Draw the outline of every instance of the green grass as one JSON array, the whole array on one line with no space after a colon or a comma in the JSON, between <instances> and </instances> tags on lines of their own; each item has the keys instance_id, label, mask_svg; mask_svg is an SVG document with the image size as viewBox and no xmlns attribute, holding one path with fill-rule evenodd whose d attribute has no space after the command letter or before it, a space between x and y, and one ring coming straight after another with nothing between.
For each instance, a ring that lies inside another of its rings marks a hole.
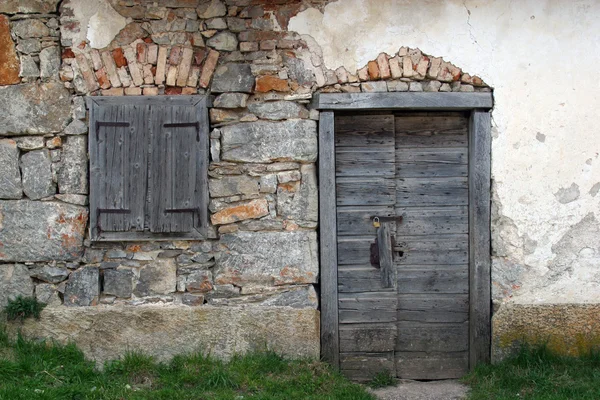
<instances>
[{"instance_id":1,"label":"green grass","mask_svg":"<svg viewBox=\"0 0 600 400\"><path fill-rule=\"evenodd\" d=\"M600 399L600 354L595 352L581 357L569 357L556 355L543 346L533 347L523 346L517 355L501 363L494 365L483 365L476 368L473 372L462 380L471 386L470 400L506 400L511 399L552 400L572 399L583 400Z\"/></svg>"},{"instance_id":2,"label":"green grass","mask_svg":"<svg viewBox=\"0 0 600 400\"><path fill-rule=\"evenodd\" d=\"M37 301L37 299L33 297L29 297L17 296L16 298L10 299L4 308L4 312L8 320L18 320L23 321L24 319L32 317L36 319L40 319L40 314L46 304Z\"/></svg>"},{"instance_id":3,"label":"green grass","mask_svg":"<svg viewBox=\"0 0 600 400\"><path fill-rule=\"evenodd\" d=\"M382 371L378 372L368 384L371 388L380 388L388 386L392 386L396 384L397 380L395 376L389 371Z\"/></svg>"},{"instance_id":4,"label":"green grass","mask_svg":"<svg viewBox=\"0 0 600 400\"><path fill-rule=\"evenodd\" d=\"M323 363L309 360L287 360L272 352L266 352L234 357L231 361L226 363L201 354L178 356L168 363L157 363L150 357L135 353L126 354L122 359L107 363L102 371L98 371L92 362L86 360L81 351L73 345L63 346L45 342L33 342L18 338L13 343L0 328L0 400L61 399L77 400L90 399L114 400L121 399L192 399L196 400L223 399L241 400L252 399L317 399L374 400L362 386L351 383Z\"/></svg>"}]
</instances>

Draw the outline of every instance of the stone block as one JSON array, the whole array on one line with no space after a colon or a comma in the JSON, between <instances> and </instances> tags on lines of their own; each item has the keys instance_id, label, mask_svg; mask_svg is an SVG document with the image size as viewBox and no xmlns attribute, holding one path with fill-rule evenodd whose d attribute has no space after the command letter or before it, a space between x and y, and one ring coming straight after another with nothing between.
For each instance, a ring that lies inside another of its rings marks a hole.
<instances>
[{"instance_id":1,"label":"stone block","mask_svg":"<svg viewBox=\"0 0 600 400\"><path fill-rule=\"evenodd\" d=\"M0 87L0 123L0 135L15 134L35 134L56 133L62 131L71 117L71 95L61 82L48 82L46 83L35 83Z\"/></svg>"},{"instance_id":2,"label":"stone block","mask_svg":"<svg viewBox=\"0 0 600 400\"><path fill-rule=\"evenodd\" d=\"M217 259L215 278L215 284L233 284L237 286L258 285L278 285L316 283L318 278L318 253L316 233L311 231L298 231L296 232L241 232L222 235L219 246L221 251Z\"/></svg>"},{"instance_id":3,"label":"stone block","mask_svg":"<svg viewBox=\"0 0 600 400\"><path fill-rule=\"evenodd\" d=\"M132 271L127 269L108 269L104 271L103 288L104 294L116 296L122 298L130 298L133 290L133 281L134 275Z\"/></svg>"},{"instance_id":4,"label":"stone block","mask_svg":"<svg viewBox=\"0 0 600 400\"><path fill-rule=\"evenodd\" d=\"M197 270L192 272L185 276L185 290L189 292L200 293L205 293L210 292L213 288L212 275L211 271L205 270Z\"/></svg>"},{"instance_id":5,"label":"stone block","mask_svg":"<svg viewBox=\"0 0 600 400\"><path fill-rule=\"evenodd\" d=\"M250 195L259 193L259 181L257 178L244 175L238 176L226 176L220 179L209 179L209 189L211 197L224 197L238 195Z\"/></svg>"},{"instance_id":6,"label":"stone block","mask_svg":"<svg viewBox=\"0 0 600 400\"><path fill-rule=\"evenodd\" d=\"M361 83L361 90L364 92L386 92L387 90L387 85L385 81L374 81L372 82L367 82Z\"/></svg>"},{"instance_id":7,"label":"stone block","mask_svg":"<svg viewBox=\"0 0 600 400\"><path fill-rule=\"evenodd\" d=\"M37 64L31 55L22 55L20 58L20 65L19 76L25 78L36 78L40 76L40 72Z\"/></svg>"},{"instance_id":8,"label":"stone block","mask_svg":"<svg viewBox=\"0 0 600 400\"><path fill-rule=\"evenodd\" d=\"M285 92L289 92L290 88L287 80L276 77L269 75L264 76L256 78L256 85L255 90L258 92L265 93L270 91Z\"/></svg>"},{"instance_id":9,"label":"stone block","mask_svg":"<svg viewBox=\"0 0 600 400\"><path fill-rule=\"evenodd\" d=\"M58 174L58 184L60 193L75 194L88 194L88 181L87 176L88 166L86 136L77 136L67 136L63 148L63 152L61 164Z\"/></svg>"},{"instance_id":10,"label":"stone block","mask_svg":"<svg viewBox=\"0 0 600 400\"><path fill-rule=\"evenodd\" d=\"M294 287L289 290L279 293L276 296L272 296L261 302L258 304L265 306L282 306L295 308L299 309L306 308L318 309L318 296L312 284L307 286Z\"/></svg>"},{"instance_id":11,"label":"stone block","mask_svg":"<svg viewBox=\"0 0 600 400\"><path fill-rule=\"evenodd\" d=\"M61 59L60 56L60 51L58 46L45 47L47 48L42 49L39 55L40 59L40 78L53 78L58 77L58 72L60 68Z\"/></svg>"},{"instance_id":12,"label":"stone block","mask_svg":"<svg viewBox=\"0 0 600 400\"><path fill-rule=\"evenodd\" d=\"M181 300L183 305L192 306L199 306L204 304L204 295L200 294L186 293L184 293Z\"/></svg>"},{"instance_id":13,"label":"stone block","mask_svg":"<svg viewBox=\"0 0 600 400\"><path fill-rule=\"evenodd\" d=\"M64 302L65 306L94 306L98 304L100 292L100 276L99 269L95 267L84 267L72 272L66 285L64 296Z\"/></svg>"},{"instance_id":14,"label":"stone block","mask_svg":"<svg viewBox=\"0 0 600 400\"><path fill-rule=\"evenodd\" d=\"M211 90L216 93L229 92L240 92L251 93L255 80L252 74L250 65L246 64L228 63L217 68L215 72Z\"/></svg>"},{"instance_id":15,"label":"stone block","mask_svg":"<svg viewBox=\"0 0 600 400\"><path fill-rule=\"evenodd\" d=\"M213 102L213 106L217 108L245 108L248 98L248 94L242 93L223 93L218 96Z\"/></svg>"},{"instance_id":16,"label":"stone block","mask_svg":"<svg viewBox=\"0 0 600 400\"><path fill-rule=\"evenodd\" d=\"M50 157L49 149L43 149L28 152L23 155L20 163L22 174L23 192L32 200L36 200L56 194L56 187L52 178L52 163Z\"/></svg>"},{"instance_id":17,"label":"stone block","mask_svg":"<svg viewBox=\"0 0 600 400\"><path fill-rule=\"evenodd\" d=\"M270 350L290 358L308 358L319 359L320 354L319 311L312 309L294 309L287 307L252 306L236 307L218 307L210 306L194 307L154 305L124 306L81 308L54 307L43 309L40 320L28 319L22 324L10 324L9 331L12 336L20 330L27 339L52 339L62 343L74 343L84 352L85 356L101 365L106 361L118 359L128 352L139 351L160 361L166 362L176 355L196 352L201 349L220 359L229 359L234 356L248 352Z\"/></svg>"},{"instance_id":18,"label":"stone block","mask_svg":"<svg viewBox=\"0 0 600 400\"><path fill-rule=\"evenodd\" d=\"M13 22L12 26L12 30L13 34L23 39L30 38L39 38L43 37L50 36L50 31L43 21L39 19L25 19L19 20Z\"/></svg>"},{"instance_id":19,"label":"stone block","mask_svg":"<svg viewBox=\"0 0 600 400\"><path fill-rule=\"evenodd\" d=\"M33 296L34 287L30 277L28 268L24 265L20 264L0 264L0 307L5 307L9 300L13 299L18 296L30 297Z\"/></svg>"},{"instance_id":20,"label":"stone block","mask_svg":"<svg viewBox=\"0 0 600 400\"><path fill-rule=\"evenodd\" d=\"M205 19L224 16L228 13L225 5L222 1L218 0L210 0L198 6L197 10L198 18Z\"/></svg>"},{"instance_id":21,"label":"stone block","mask_svg":"<svg viewBox=\"0 0 600 400\"><path fill-rule=\"evenodd\" d=\"M12 85L20 82L19 75L20 68L19 59L15 50L15 45L12 39L10 32L9 20L7 16L4 15L0 15L0 85ZM2 9L4 3L0 3L0 9Z\"/></svg>"},{"instance_id":22,"label":"stone block","mask_svg":"<svg viewBox=\"0 0 600 400\"><path fill-rule=\"evenodd\" d=\"M60 0L3 0L0 4L0 13L16 14L17 13L34 13L45 14L57 12L57 6Z\"/></svg>"},{"instance_id":23,"label":"stone block","mask_svg":"<svg viewBox=\"0 0 600 400\"><path fill-rule=\"evenodd\" d=\"M26 200L13 201L0 201L0 219L2 223L2 229L0 229L0 242L2 246L0 252L0 261L33 261L74 260L81 256L83 249L83 242L88 216L86 208L69 204L54 202L37 202Z\"/></svg>"},{"instance_id":24,"label":"stone block","mask_svg":"<svg viewBox=\"0 0 600 400\"><path fill-rule=\"evenodd\" d=\"M238 43L237 38L235 34L227 31L221 31L206 41L206 45L220 51L233 51L237 49Z\"/></svg>"},{"instance_id":25,"label":"stone block","mask_svg":"<svg viewBox=\"0 0 600 400\"><path fill-rule=\"evenodd\" d=\"M175 260L171 259L160 259L143 266L139 272L139 278L134 289L134 293L137 297L156 295L164 295L172 293L176 291L176 285L177 281L176 276L176 269Z\"/></svg>"},{"instance_id":26,"label":"stone block","mask_svg":"<svg viewBox=\"0 0 600 400\"><path fill-rule=\"evenodd\" d=\"M409 90L409 83L398 80L393 80L395 81L388 81L386 82L388 91L392 92L396 92L400 91L401 92L405 92Z\"/></svg>"},{"instance_id":27,"label":"stone block","mask_svg":"<svg viewBox=\"0 0 600 400\"><path fill-rule=\"evenodd\" d=\"M0 198L5 199L20 199L22 196L21 175L19 167L19 152L16 141L10 139L2 139L0 142Z\"/></svg>"},{"instance_id":28,"label":"stone block","mask_svg":"<svg viewBox=\"0 0 600 400\"><path fill-rule=\"evenodd\" d=\"M318 190L316 174L316 169L313 163L301 167L302 178L299 186L297 190L291 190L285 185L279 185L277 191L277 214L287 219L290 219L300 226L313 228L316 227L318 220Z\"/></svg>"},{"instance_id":29,"label":"stone block","mask_svg":"<svg viewBox=\"0 0 600 400\"><path fill-rule=\"evenodd\" d=\"M242 123L221 128L222 159L226 161L247 162L297 161L314 162L317 156L317 126L315 121L309 120L289 120L280 122L259 121L251 123Z\"/></svg>"},{"instance_id":30,"label":"stone block","mask_svg":"<svg viewBox=\"0 0 600 400\"><path fill-rule=\"evenodd\" d=\"M44 265L42 266L37 266L30 270L30 276L32 277L48 283L59 283L65 280L69 277L69 272L66 268L58 267L50 265Z\"/></svg>"},{"instance_id":31,"label":"stone block","mask_svg":"<svg viewBox=\"0 0 600 400\"><path fill-rule=\"evenodd\" d=\"M251 200L253 201L240 204L236 204L230 207L225 208L216 213L211 216L211 221L213 225L220 225L238 222L244 220L260 218L269 214L268 202L264 199Z\"/></svg>"},{"instance_id":32,"label":"stone block","mask_svg":"<svg viewBox=\"0 0 600 400\"><path fill-rule=\"evenodd\" d=\"M40 283L35 286L35 296L38 301L42 303L46 304L50 306L55 306L62 305L62 301L59 296L59 293L55 285L46 283Z\"/></svg>"},{"instance_id":33,"label":"stone block","mask_svg":"<svg viewBox=\"0 0 600 400\"><path fill-rule=\"evenodd\" d=\"M274 101L272 102L255 102L248 105L248 110L256 115L258 118L270 120L280 120L298 118L309 118L309 113L307 109L297 103L290 101Z\"/></svg>"}]
</instances>

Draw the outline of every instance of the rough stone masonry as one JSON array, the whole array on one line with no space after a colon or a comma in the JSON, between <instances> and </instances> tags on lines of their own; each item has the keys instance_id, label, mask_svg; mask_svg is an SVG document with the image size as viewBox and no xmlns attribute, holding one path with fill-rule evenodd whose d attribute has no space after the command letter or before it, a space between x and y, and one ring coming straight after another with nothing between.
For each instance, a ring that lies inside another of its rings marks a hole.
<instances>
[{"instance_id":1,"label":"rough stone masonry","mask_svg":"<svg viewBox=\"0 0 600 400\"><path fill-rule=\"evenodd\" d=\"M0 3L0 307L16 295L32 296L49 305L40 322L28 322L23 328L27 335L77 341L88 356L100 361L120 355L125 349L140 348L162 359L200 347L222 357L266 345L289 355L319 356L318 274L317 112L307 107L314 92L437 91L491 91L483 80L438 57L427 55L418 49L398 46L392 54L383 53L356 70L326 68L322 51L311 37L287 30L290 18L310 7L323 11L328 0L274 2L269 0L62 0L10 0ZM84 100L86 96L175 96L194 94L214 95L210 115L209 211L211 223L207 240L191 240L94 243L89 240L89 181L87 139L89 119ZM155 346L155 341L170 342L169 346Z\"/></svg>"}]
</instances>

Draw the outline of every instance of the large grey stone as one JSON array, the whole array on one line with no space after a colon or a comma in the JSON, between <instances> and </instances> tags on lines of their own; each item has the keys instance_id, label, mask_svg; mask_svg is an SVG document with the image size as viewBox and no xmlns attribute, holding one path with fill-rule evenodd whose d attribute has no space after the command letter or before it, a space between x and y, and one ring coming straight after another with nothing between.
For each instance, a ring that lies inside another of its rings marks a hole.
<instances>
[{"instance_id":1,"label":"large grey stone","mask_svg":"<svg viewBox=\"0 0 600 400\"><path fill-rule=\"evenodd\" d=\"M22 55L20 58L20 69L19 76L26 78L36 78L40 76L40 71L37 65L32 56L28 55Z\"/></svg>"},{"instance_id":2,"label":"large grey stone","mask_svg":"<svg viewBox=\"0 0 600 400\"><path fill-rule=\"evenodd\" d=\"M12 29L12 33L20 38L35 38L48 36L50 35L50 31L43 21L38 19L25 19L21 20L13 21Z\"/></svg>"},{"instance_id":3,"label":"large grey stone","mask_svg":"<svg viewBox=\"0 0 600 400\"><path fill-rule=\"evenodd\" d=\"M58 174L59 193L82 194L88 194L88 183L87 174L88 170L86 136L67 136L63 146L63 151L61 165Z\"/></svg>"},{"instance_id":4,"label":"large grey stone","mask_svg":"<svg viewBox=\"0 0 600 400\"><path fill-rule=\"evenodd\" d=\"M172 293L176 291L176 286L177 282L176 275L176 267L174 259L159 259L141 268L139 278L134 290L134 294L137 296L163 295Z\"/></svg>"},{"instance_id":5,"label":"large grey stone","mask_svg":"<svg viewBox=\"0 0 600 400\"><path fill-rule=\"evenodd\" d=\"M225 5L222 1L218 0L211 0L202 3L198 6L197 11L199 18L204 19L225 16L227 13L227 9Z\"/></svg>"},{"instance_id":6,"label":"large grey stone","mask_svg":"<svg viewBox=\"0 0 600 400\"><path fill-rule=\"evenodd\" d=\"M257 285L276 285L316 283L318 278L318 253L316 233L311 231L298 231L296 232L242 232L221 235L220 248L221 252L217 259L215 279L215 284L234 284L238 286Z\"/></svg>"},{"instance_id":7,"label":"large grey stone","mask_svg":"<svg viewBox=\"0 0 600 400\"><path fill-rule=\"evenodd\" d=\"M19 330L25 337L32 339L43 338L56 340L62 343L74 343L84 352L85 356L99 364L118 358L130 351L140 351L161 361L169 361L174 355L203 351L221 359L228 359L237 354L268 349L288 357L309 357L318 360L320 353L319 312L313 309L295 309L288 307L249 306L241 307L218 307L208 306L192 307L182 306L145 305L141 306L102 306L87 308L50 307L43 310L40 320L28 319L22 324L10 324L9 333L15 336Z\"/></svg>"},{"instance_id":8,"label":"large grey stone","mask_svg":"<svg viewBox=\"0 0 600 400\"><path fill-rule=\"evenodd\" d=\"M0 307L4 307L10 299L13 299L18 296L29 297L33 295L33 284L29 274L29 270L25 265L17 264L0 264Z\"/></svg>"},{"instance_id":9,"label":"large grey stone","mask_svg":"<svg viewBox=\"0 0 600 400\"><path fill-rule=\"evenodd\" d=\"M30 270L30 276L48 283L59 283L65 280L69 277L69 271L65 268L57 267L49 265L45 265L36 267Z\"/></svg>"},{"instance_id":10,"label":"large grey stone","mask_svg":"<svg viewBox=\"0 0 600 400\"><path fill-rule=\"evenodd\" d=\"M18 199L22 197L21 176L19 166L19 151L17 147L17 143L13 140L9 139L0 140L0 198L7 199Z\"/></svg>"},{"instance_id":11,"label":"large grey stone","mask_svg":"<svg viewBox=\"0 0 600 400\"><path fill-rule=\"evenodd\" d=\"M296 118L309 118L309 111L304 107L292 101L274 101L272 102L256 102L248 105L248 110L253 113L258 117L262 119L275 120L280 120Z\"/></svg>"},{"instance_id":12,"label":"large grey stone","mask_svg":"<svg viewBox=\"0 0 600 400\"><path fill-rule=\"evenodd\" d=\"M209 189L211 197L222 197L238 195L242 194L247 195L258 194L260 189L259 179L255 177L251 177L244 175L237 176L226 176L220 179L209 179Z\"/></svg>"},{"instance_id":13,"label":"large grey stone","mask_svg":"<svg viewBox=\"0 0 600 400\"><path fill-rule=\"evenodd\" d=\"M223 31L208 39L206 43L208 47L212 47L217 50L222 51L233 51L237 49L238 43L237 36L233 33L227 31Z\"/></svg>"},{"instance_id":14,"label":"large grey stone","mask_svg":"<svg viewBox=\"0 0 600 400\"><path fill-rule=\"evenodd\" d=\"M213 106L217 108L242 108L246 107L246 103L249 95L244 93L223 93L218 96L213 102Z\"/></svg>"},{"instance_id":15,"label":"large grey stone","mask_svg":"<svg viewBox=\"0 0 600 400\"><path fill-rule=\"evenodd\" d=\"M23 192L32 200L37 200L55 194L56 188L52 180L52 165L49 150L45 149L41 150L37 150L25 153L21 158L21 167L23 183Z\"/></svg>"},{"instance_id":16,"label":"large grey stone","mask_svg":"<svg viewBox=\"0 0 600 400\"><path fill-rule=\"evenodd\" d=\"M246 64L228 63L217 68L214 74L213 81L211 88L212 92L218 93L225 92L242 92L251 93L254 86L255 79L251 71L250 65Z\"/></svg>"},{"instance_id":17,"label":"large grey stone","mask_svg":"<svg viewBox=\"0 0 600 400\"><path fill-rule=\"evenodd\" d=\"M49 82L45 83L35 83L0 87L0 129L0 135L15 134L34 134L55 133L63 130L70 117L70 94L61 82Z\"/></svg>"},{"instance_id":18,"label":"large grey stone","mask_svg":"<svg viewBox=\"0 0 600 400\"><path fill-rule=\"evenodd\" d=\"M41 43L39 39L22 39L18 41L17 49L19 52L27 54L36 53L40 52L41 48Z\"/></svg>"},{"instance_id":19,"label":"large grey stone","mask_svg":"<svg viewBox=\"0 0 600 400\"><path fill-rule=\"evenodd\" d=\"M82 244L88 217L88 212L86 208L69 204L54 202L40 202L25 200L0 201L0 261L35 261L72 260L80 257L83 250Z\"/></svg>"},{"instance_id":20,"label":"large grey stone","mask_svg":"<svg viewBox=\"0 0 600 400\"><path fill-rule=\"evenodd\" d=\"M100 278L99 269L95 267L83 267L71 273L71 275L66 285L64 296L64 304L67 306L94 306L98 304L100 292Z\"/></svg>"},{"instance_id":21,"label":"large grey stone","mask_svg":"<svg viewBox=\"0 0 600 400\"><path fill-rule=\"evenodd\" d=\"M279 185L277 191L277 214L287 219L294 220L299 226L315 228L318 220L318 194L316 172L315 164L310 164L301 166L301 181L299 185ZM295 188L296 190L290 189Z\"/></svg>"},{"instance_id":22,"label":"large grey stone","mask_svg":"<svg viewBox=\"0 0 600 400\"><path fill-rule=\"evenodd\" d=\"M226 161L247 162L299 161L314 162L317 156L317 126L315 121L309 120L287 120L289 121L276 122L260 121L226 126L221 128L222 159Z\"/></svg>"},{"instance_id":23,"label":"large grey stone","mask_svg":"<svg viewBox=\"0 0 600 400\"><path fill-rule=\"evenodd\" d=\"M60 51L58 46L53 46L42 49L39 56L40 58L40 74L41 78L49 78L58 77L58 72L60 68L61 59L60 55Z\"/></svg>"},{"instance_id":24,"label":"large grey stone","mask_svg":"<svg viewBox=\"0 0 600 400\"><path fill-rule=\"evenodd\" d=\"M10 14L21 13L38 13L42 14L53 13L57 11L57 6L60 0L2 0L0 3L0 13L6 13Z\"/></svg>"},{"instance_id":25,"label":"large grey stone","mask_svg":"<svg viewBox=\"0 0 600 400\"><path fill-rule=\"evenodd\" d=\"M112 269L108 269L104 271L104 293L108 295L112 295L123 298L127 298L131 297L133 288L133 278L134 276L132 271L127 269L120 269L116 270Z\"/></svg>"},{"instance_id":26,"label":"large grey stone","mask_svg":"<svg viewBox=\"0 0 600 400\"><path fill-rule=\"evenodd\" d=\"M40 302L51 306L55 306L62 305L62 302L59 296L58 291L55 285L47 283L43 283L35 285L35 295L36 299Z\"/></svg>"},{"instance_id":27,"label":"large grey stone","mask_svg":"<svg viewBox=\"0 0 600 400\"><path fill-rule=\"evenodd\" d=\"M318 297L316 291L312 285L305 286L293 287L283 292L269 298L259 303L264 306L285 306L295 308L309 308L318 309Z\"/></svg>"}]
</instances>

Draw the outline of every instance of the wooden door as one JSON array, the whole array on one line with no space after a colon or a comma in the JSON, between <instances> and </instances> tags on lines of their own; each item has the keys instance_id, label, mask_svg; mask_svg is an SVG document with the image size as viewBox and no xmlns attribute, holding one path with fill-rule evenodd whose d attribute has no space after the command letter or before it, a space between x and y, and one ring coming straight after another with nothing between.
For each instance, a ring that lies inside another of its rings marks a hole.
<instances>
[{"instance_id":1,"label":"wooden door","mask_svg":"<svg viewBox=\"0 0 600 400\"><path fill-rule=\"evenodd\" d=\"M461 112L399 112L378 114L337 115L335 119L336 198L337 212L338 305L340 368L345 375L357 380L368 380L379 371L388 371L401 378L416 379L440 379L461 377L468 369L469 332L468 169L468 115ZM384 244L385 230L390 230L391 246ZM390 271L384 267L386 251L391 259Z\"/></svg>"}]
</instances>

